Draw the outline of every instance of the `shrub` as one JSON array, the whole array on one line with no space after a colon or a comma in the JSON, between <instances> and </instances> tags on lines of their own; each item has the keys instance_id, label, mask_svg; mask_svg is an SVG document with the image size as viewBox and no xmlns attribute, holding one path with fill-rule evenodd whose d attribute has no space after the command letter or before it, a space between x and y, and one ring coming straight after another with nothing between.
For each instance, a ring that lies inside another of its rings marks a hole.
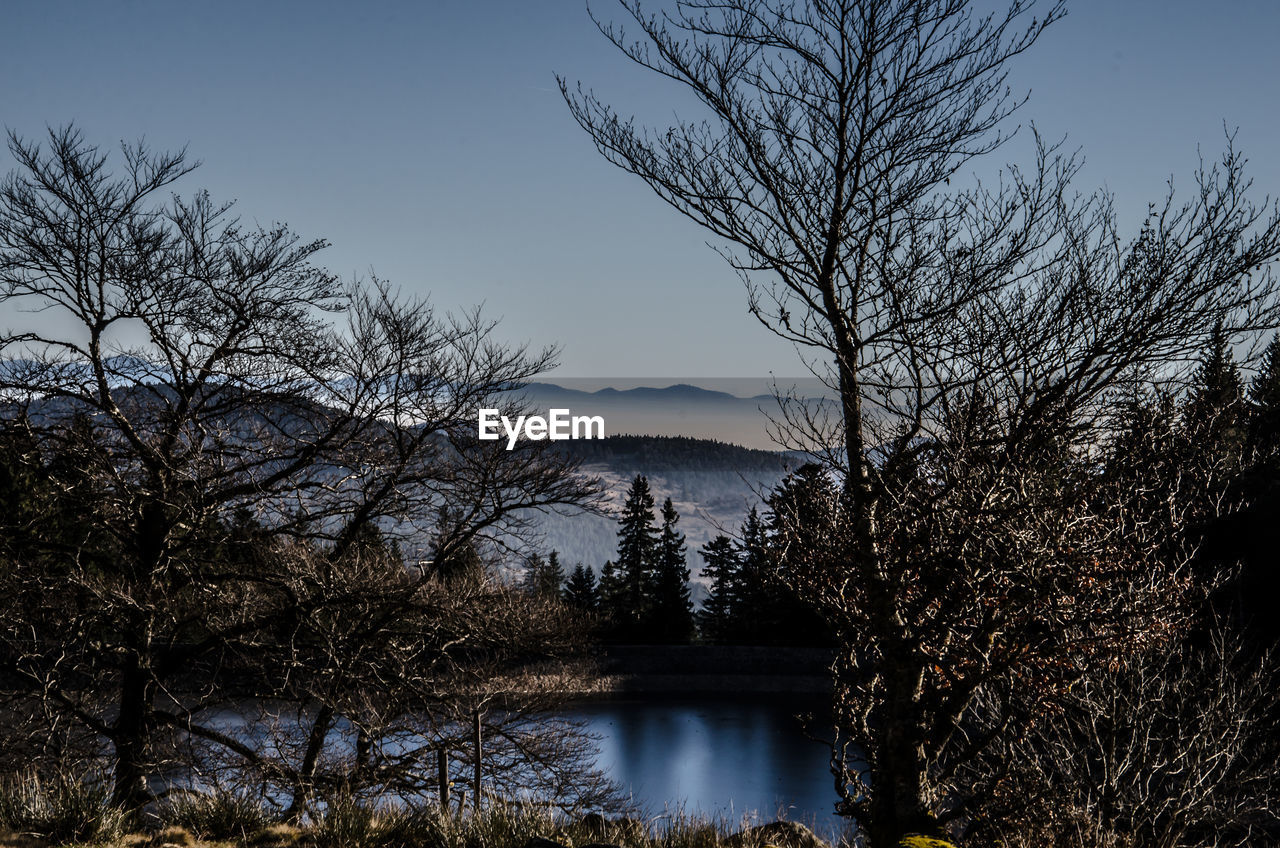
<instances>
[{"instance_id":1,"label":"shrub","mask_svg":"<svg viewBox=\"0 0 1280 848\"><path fill-rule=\"evenodd\" d=\"M432 811L392 807L380 809L348 799L332 801L310 832L310 843L317 848L417 848L421 846L441 846L446 844L440 821Z\"/></svg>"},{"instance_id":2,"label":"shrub","mask_svg":"<svg viewBox=\"0 0 1280 848\"><path fill-rule=\"evenodd\" d=\"M161 809L161 819L166 824L187 829L204 839L223 840L247 840L271 824L273 819L260 799L241 793L219 790L211 793L183 793L167 801Z\"/></svg>"},{"instance_id":3,"label":"shrub","mask_svg":"<svg viewBox=\"0 0 1280 848\"><path fill-rule=\"evenodd\" d=\"M56 844L69 844L111 841L119 838L123 833L127 817L124 811L110 803L108 790L101 782L60 775L47 779L30 774L9 779L0 784L0 825L16 832L41 838Z\"/></svg>"}]
</instances>

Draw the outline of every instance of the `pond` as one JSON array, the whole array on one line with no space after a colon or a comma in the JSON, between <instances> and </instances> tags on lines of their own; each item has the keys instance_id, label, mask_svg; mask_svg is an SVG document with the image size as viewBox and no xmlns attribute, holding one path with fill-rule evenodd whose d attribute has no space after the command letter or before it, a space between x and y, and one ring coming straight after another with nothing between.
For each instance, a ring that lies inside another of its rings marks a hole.
<instances>
[{"instance_id":1,"label":"pond","mask_svg":"<svg viewBox=\"0 0 1280 848\"><path fill-rule=\"evenodd\" d=\"M723 818L735 824L748 815L763 823L781 817L805 823L829 840L843 831L843 821L832 813L836 797L828 765L829 747L806 736L797 714L824 715L829 707L822 696L752 694L729 697L688 696L615 699L577 704L565 712L571 717L585 721L589 730L599 738L599 766L623 787L646 814L655 815L677 809Z\"/></svg>"}]
</instances>

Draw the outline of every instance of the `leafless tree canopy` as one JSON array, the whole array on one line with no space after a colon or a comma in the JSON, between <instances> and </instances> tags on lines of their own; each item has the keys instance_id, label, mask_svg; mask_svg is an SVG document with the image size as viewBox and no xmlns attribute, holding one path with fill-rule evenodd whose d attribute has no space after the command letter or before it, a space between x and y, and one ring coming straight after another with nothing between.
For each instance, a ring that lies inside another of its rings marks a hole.
<instances>
[{"instance_id":1,"label":"leafless tree canopy","mask_svg":"<svg viewBox=\"0 0 1280 848\"><path fill-rule=\"evenodd\" d=\"M972 838L993 844L1107 845L1176 848L1183 846L1239 846L1265 844L1273 837L1279 801L1275 763L1278 755L1273 666L1269 661L1258 663L1235 635L1213 628L1205 638L1164 651L1148 652L1113 668L1098 668L1073 688L1058 715L1027 736L1008 740L985 761L979 780L991 790L988 814L978 820ZM991 773L1007 777L1002 788L995 787Z\"/></svg>"},{"instance_id":2,"label":"leafless tree canopy","mask_svg":"<svg viewBox=\"0 0 1280 848\"><path fill-rule=\"evenodd\" d=\"M1141 496L1098 475L1098 455L1110 439L1110 410L1123 392L1182 376L1219 324L1230 340L1249 341L1280 322L1272 264L1280 250L1280 218L1273 207L1250 204L1244 164L1231 139L1219 163L1202 163L1186 196L1171 189L1132 236L1125 235L1107 195L1074 192L1080 160L1034 135L1034 161L984 181L969 180L965 167L1006 148L1010 117L1023 103L1007 76L1012 62L1064 13L1063 3L1011 2L1003 12L984 16L967 0L690 0L651 14L632 0L619 0L626 27L599 20L600 31L631 60L682 87L698 114L663 127L640 127L588 90L560 80L571 113L607 159L639 177L676 210L708 230L747 286L752 310L766 327L794 344L840 398L837 414L786 396L776 423L779 442L820 456L843 485L826 542L794 557L790 580L835 624L843 649L836 667L837 735L833 765L842 810L868 828L874 845L892 845L906 831L932 832L967 809L952 775L957 764L1020 725L1051 701L1084 669L1162 639L1181 619L1190 551L1158 535L1154 522L1132 520ZM964 725L974 701L991 688L1007 692L1009 709L979 734ZM1167 511L1176 530L1190 505L1178 502Z\"/></svg>"},{"instance_id":3,"label":"leafless tree canopy","mask_svg":"<svg viewBox=\"0 0 1280 848\"><path fill-rule=\"evenodd\" d=\"M477 407L511 408L511 389L550 365L555 351L506 347L478 312L448 317L378 281L344 284L312 261L324 242L303 240L283 225L247 226L205 193L166 196L171 186L196 166L187 157L125 144L115 173L104 154L68 127L37 143L9 136L17 167L0 188L0 299L10 314L35 313L26 327L0 336L0 387L6 443L37 504L6 549L0 639L4 684L17 726L49 750L75 742L110 765L116 802L137 808L152 795L179 739L212 743L306 799L334 728L349 728L361 738L362 785L376 784L408 756L374 755L410 712L440 709L447 691L470 691L521 663L571 654L563 615L515 609L516 595L482 576L484 560L527 534L531 511L585 504L594 493L565 459L525 444L515 451L474 439ZM304 734L299 761L283 765L219 725L219 710L274 699L291 706Z\"/></svg>"}]
</instances>

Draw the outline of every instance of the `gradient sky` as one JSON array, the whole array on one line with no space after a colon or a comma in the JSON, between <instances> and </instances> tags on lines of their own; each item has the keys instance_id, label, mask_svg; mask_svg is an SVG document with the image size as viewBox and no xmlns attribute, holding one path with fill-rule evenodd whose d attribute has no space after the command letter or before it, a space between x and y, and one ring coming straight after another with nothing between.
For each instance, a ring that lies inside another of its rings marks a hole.
<instances>
[{"instance_id":1,"label":"gradient sky","mask_svg":"<svg viewBox=\"0 0 1280 848\"><path fill-rule=\"evenodd\" d=\"M709 248L701 230L658 201L640 181L607 165L567 114L553 75L582 81L621 109L661 121L681 99L672 84L631 67L596 31L581 0L487 0L412 3L238 2L29 2L3 5L4 50L0 50L0 123L26 136L72 120L99 144L143 136L156 148L182 147L205 163L181 188L208 187L216 198L235 199L246 220L287 221L299 233L333 242L320 261L345 276L376 273L449 309L483 301L509 339L562 345L560 377L666 376L688 378L801 373L796 355L749 318L739 281ZM1169 177L1189 188L1199 147L1209 159L1222 153L1225 121L1250 159L1257 199L1280 192L1280 5L1271 0L1076 0L1063 20L1014 66L1011 80L1033 96L1019 119L1083 149L1088 162L1077 187L1111 189L1132 232L1148 202L1162 197ZM597 13L617 18L609 2L597 0ZM13 163L0 154L0 172Z\"/></svg>"}]
</instances>

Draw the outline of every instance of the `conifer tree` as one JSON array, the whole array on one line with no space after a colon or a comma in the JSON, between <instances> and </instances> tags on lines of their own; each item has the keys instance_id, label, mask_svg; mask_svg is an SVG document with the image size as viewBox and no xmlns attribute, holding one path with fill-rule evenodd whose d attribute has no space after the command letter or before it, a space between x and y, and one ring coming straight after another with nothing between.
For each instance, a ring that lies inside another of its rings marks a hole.
<instances>
[{"instance_id":1,"label":"conifer tree","mask_svg":"<svg viewBox=\"0 0 1280 848\"><path fill-rule=\"evenodd\" d=\"M705 564L702 573L710 582L709 593L698 614L698 625L704 640L716 644L732 643L734 618L738 610L740 581L741 577L738 550L727 536L720 534L703 546L700 552Z\"/></svg>"},{"instance_id":2,"label":"conifer tree","mask_svg":"<svg viewBox=\"0 0 1280 848\"><path fill-rule=\"evenodd\" d=\"M565 580L565 574L559 560L558 551L552 550L548 556L542 583L542 588L547 595L558 597Z\"/></svg>"},{"instance_id":3,"label":"conifer tree","mask_svg":"<svg viewBox=\"0 0 1280 848\"><path fill-rule=\"evenodd\" d=\"M771 628L769 621L771 613L771 561L767 526L754 505L748 513L741 531L741 540L738 546L739 558L738 602L734 606L730 641L745 644L768 644Z\"/></svg>"},{"instance_id":4,"label":"conifer tree","mask_svg":"<svg viewBox=\"0 0 1280 848\"><path fill-rule=\"evenodd\" d=\"M564 574L558 558L558 552L553 550L545 559L540 554L534 553L529 559L525 576L525 588L532 594L548 598L559 597L564 580Z\"/></svg>"},{"instance_id":5,"label":"conifer tree","mask_svg":"<svg viewBox=\"0 0 1280 848\"><path fill-rule=\"evenodd\" d=\"M577 563L564 587L563 599L566 603L577 610L589 613L595 613L599 605L599 598L596 578L592 570L581 563Z\"/></svg>"},{"instance_id":6,"label":"conifer tree","mask_svg":"<svg viewBox=\"0 0 1280 848\"><path fill-rule=\"evenodd\" d=\"M1255 444L1266 453L1272 453L1280 441L1280 334L1276 334L1265 350L1259 370L1250 385L1249 397L1252 406L1253 432Z\"/></svg>"},{"instance_id":7,"label":"conifer tree","mask_svg":"<svg viewBox=\"0 0 1280 848\"><path fill-rule=\"evenodd\" d=\"M607 560L602 567L597 585L598 609L610 627L616 629L616 625L620 618L620 612L625 606L623 586L619 571L613 560Z\"/></svg>"},{"instance_id":8,"label":"conifer tree","mask_svg":"<svg viewBox=\"0 0 1280 848\"><path fill-rule=\"evenodd\" d=\"M1230 341L1220 321L1214 327L1207 350L1195 375L1187 417L1188 435L1202 447L1218 452L1236 447L1243 438L1241 428L1244 412L1244 394L1241 374L1230 347Z\"/></svg>"},{"instance_id":9,"label":"conifer tree","mask_svg":"<svg viewBox=\"0 0 1280 848\"><path fill-rule=\"evenodd\" d=\"M628 492L619 521L617 556L608 577L608 613L615 638L626 640L640 637L643 623L648 617L659 531L654 526L654 502L646 476L636 475Z\"/></svg>"},{"instance_id":10,"label":"conifer tree","mask_svg":"<svg viewBox=\"0 0 1280 848\"><path fill-rule=\"evenodd\" d=\"M769 628L766 636L768 644L819 645L829 642L829 630L822 618L799 597L786 578L791 549L813 550L840 533L836 508L838 494L834 483L821 466L809 462L790 474L776 487L767 500L770 511L767 522L773 553L766 561L768 572L764 587L769 606L763 620Z\"/></svg>"},{"instance_id":11,"label":"conifer tree","mask_svg":"<svg viewBox=\"0 0 1280 848\"><path fill-rule=\"evenodd\" d=\"M684 534L677 530L679 516L670 498L666 498L662 508L662 527L655 559L648 631L654 641L665 644L684 644L689 642L693 634L694 624L689 585L689 571L686 561L686 542Z\"/></svg>"}]
</instances>

